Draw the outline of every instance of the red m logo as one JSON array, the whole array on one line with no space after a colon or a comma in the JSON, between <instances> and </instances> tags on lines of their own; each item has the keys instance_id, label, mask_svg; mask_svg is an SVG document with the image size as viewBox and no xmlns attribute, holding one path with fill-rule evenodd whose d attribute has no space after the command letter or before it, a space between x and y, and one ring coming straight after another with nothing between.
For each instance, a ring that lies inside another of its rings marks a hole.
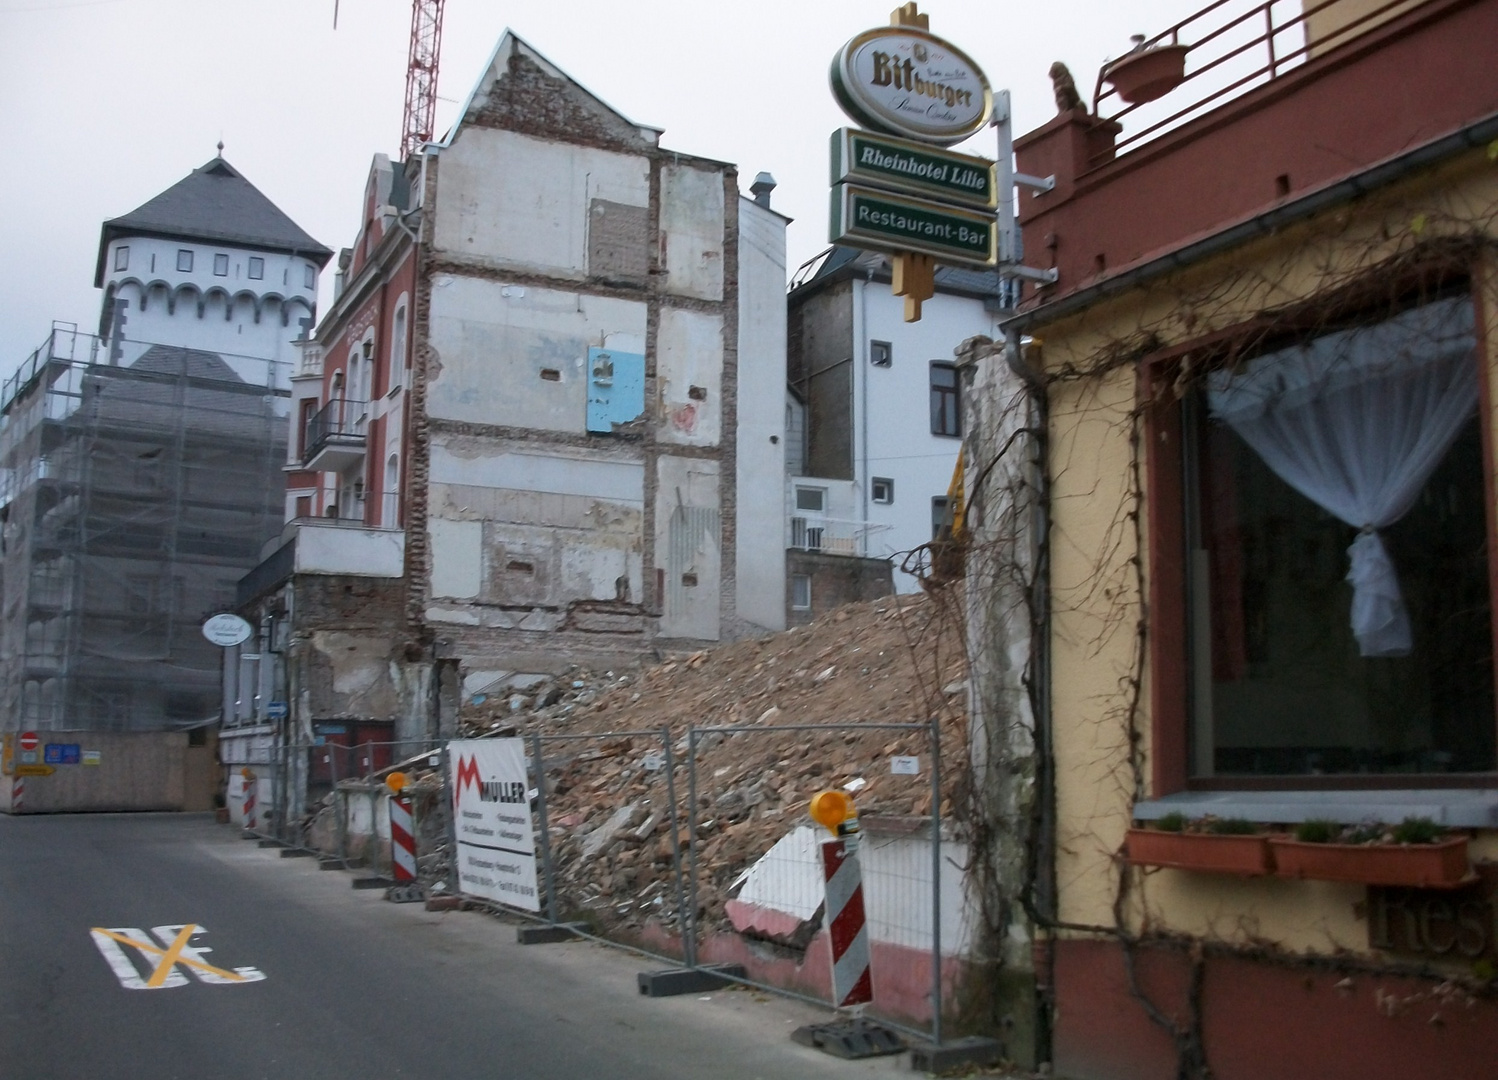
<instances>
[{"instance_id":1,"label":"red m logo","mask_svg":"<svg viewBox=\"0 0 1498 1080\"><path fill-rule=\"evenodd\" d=\"M470 784L477 789L482 784L475 757L465 757L459 756L456 781L454 792L454 803L460 798L465 784Z\"/></svg>"}]
</instances>

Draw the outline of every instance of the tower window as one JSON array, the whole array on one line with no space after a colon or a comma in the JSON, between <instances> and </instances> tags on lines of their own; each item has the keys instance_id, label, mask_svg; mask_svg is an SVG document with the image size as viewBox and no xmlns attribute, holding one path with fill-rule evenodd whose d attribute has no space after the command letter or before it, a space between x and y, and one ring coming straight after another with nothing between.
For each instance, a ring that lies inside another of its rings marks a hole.
<instances>
[{"instance_id":1,"label":"tower window","mask_svg":"<svg viewBox=\"0 0 1498 1080\"><path fill-rule=\"evenodd\" d=\"M192 250L188 249L179 249L177 253L177 262L176 269L180 272L189 272L193 271L194 254Z\"/></svg>"},{"instance_id":2,"label":"tower window","mask_svg":"<svg viewBox=\"0 0 1498 1080\"><path fill-rule=\"evenodd\" d=\"M304 266L304 287L310 289L314 288L316 284L316 270L313 265L308 264Z\"/></svg>"},{"instance_id":3,"label":"tower window","mask_svg":"<svg viewBox=\"0 0 1498 1080\"><path fill-rule=\"evenodd\" d=\"M129 253L129 249L128 245L122 245L117 247L115 252L114 271L123 271L128 269Z\"/></svg>"},{"instance_id":4,"label":"tower window","mask_svg":"<svg viewBox=\"0 0 1498 1080\"><path fill-rule=\"evenodd\" d=\"M262 280L264 276L264 259L260 257L250 257L248 260L248 278L252 280Z\"/></svg>"},{"instance_id":5,"label":"tower window","mask_svg":"<svg viewBox=\"0 0 1498 1080\"><path fill-rule=\"evenodd\" d=\"M214 261L213 272L215 276L225 277L228 273L229 267L229 256L224 253L219 253L214 255Z\"/></svg>"}]
</instances>

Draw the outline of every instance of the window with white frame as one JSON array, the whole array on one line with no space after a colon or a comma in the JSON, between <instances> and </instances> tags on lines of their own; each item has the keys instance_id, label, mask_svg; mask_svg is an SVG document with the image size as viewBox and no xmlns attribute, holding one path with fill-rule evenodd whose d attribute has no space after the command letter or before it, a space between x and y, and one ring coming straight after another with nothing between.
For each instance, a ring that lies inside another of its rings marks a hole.
<instances>
[{"instance_id":1,"label":"window with white frame","mask_svg":"<svg viewBox=\"0 0 1498 1080\"><path fill-rule=\"evenodd\" d=\"M791 579L792 592L791 601L791 608L796 611L810 611L812 604L812 588L810 575L804 574L792 574Z\"/></svg>"},{"instance_id":2,"label":"window with white frame","mask_svg":"<svg viewBox=\"0 0 1498 1080\"><path fill-rule=\"evenodd\" d=\"M823 513L825 509L825 502L826 490L822 488L798 486L795 489L795 508L799 511L815 513Z\"/></svg>"},{"instance_id":3,"label":"window with white frame","mask_svg":"<svg viewBox=\"0 0 1498 1080\"><path fill-rule=\"evenodd\" d=\"M874 503L887 505L893 503L894 480L890 478L875 477L871 481L871 499Z\"/></svg>"},{"instance_id":4,"label":"window with white frame","mask_svg":"<svg viewBox=\"0 0 1498 1080\"><path fill-rule=\"evenodd\" d=\"M389 371L387 386L391 391L402 385L406 351L406 333L407 310L404 304L396 309L392 325L392 332L389 357Z\"/></svg>"}]
</instances>

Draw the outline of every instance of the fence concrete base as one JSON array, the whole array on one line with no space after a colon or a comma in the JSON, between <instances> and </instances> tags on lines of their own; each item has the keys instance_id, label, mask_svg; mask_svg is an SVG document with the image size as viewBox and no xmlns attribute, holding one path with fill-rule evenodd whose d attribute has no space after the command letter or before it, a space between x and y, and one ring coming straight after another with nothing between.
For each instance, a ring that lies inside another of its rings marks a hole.
<instances>
[{"instance_id":1,"label":"fence concrete base","mask_svg":"<svg viewBox=\"0 0 1498 1080\"><path fill-rule=\"evenodd\" d=\"M575 931L588 929L585 923L563 923L554 925L521 926L517 928L517 943L524 945L557 943L580 940Z\"/></svg>"},{"instance_id":2,"label":"fence concrete base","mask_svg":"<svg viewBox=\"0 0 1498 1080\"><path fill-rule=\"evenodd\" d=\"M928 1044L911 1047L911 1064L913 1070L940 1074L967 1065L985 1066L999 1063L1002 1058L1002 1046L997 1040L975 1036L971 1036L943 1042L939 1045Z\"/></svg>"},{"instance_id":3,"label":"fence concrete base","mask_svg":"<svg viewBox=\"0 0 1498 1080\"><path fill-rule=\"evenodd\" d=\"M388 878L373 876L355 877L351 880L351 888L362 890L384 889L394 885L394 881Z\"/></svg>"},{"instance_id":4,"label":"fence concrete base","mask_svg":"<svg viewBox=\"0 0 1498 1080\"><path fill-rule=\"evenodd\" d=\"M708 992L731 985L733 979L742 979L747 977L746 969L740 964L730 964L691 968L669 969L652 972L642 972L637 975L639 993L652 997L661 997Z\"/></svg>"},{"instance_id":5,"label":"fence concrete base","mask_svg":"<svg viewBox=\"0 0 1498 1080\"><path fill-rule=\"evenodd\" d=\"M906 1043L898 1033L878 1023L858 1018L817 1025L809 1025L796 1029L792 1034L793 1041L839 1058L852 1060L899 1054L906 1050Z\"/></svg>"}]
</instances>

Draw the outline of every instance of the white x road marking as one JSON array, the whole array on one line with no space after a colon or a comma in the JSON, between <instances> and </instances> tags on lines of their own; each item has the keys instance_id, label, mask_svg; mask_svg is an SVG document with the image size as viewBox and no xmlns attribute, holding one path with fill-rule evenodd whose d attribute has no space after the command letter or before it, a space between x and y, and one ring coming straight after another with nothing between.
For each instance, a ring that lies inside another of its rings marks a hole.
<instances>
[{"instance_id":1,"label":"white x road marking","mask_svg":"<svg viewBox=\"0 0 1498 1080\"><path fill-rule=\"evenodd\" d=\"M204 958L212 949L189 944L192 938L207 931L200 924L177 924L153 927L152 932L162 945L155 944L145 932L136 928L92 928L91 936L108 965L125 989L159 989L187 985L188 979L178 968L183 966L201 982L212 985L234 985L264 980L266 976L254 967L237 967L231 971L208 964ZM130 952L121 946L129 946L146 964L149 974L141 975Z\"/></svg>"}]
</instances>

